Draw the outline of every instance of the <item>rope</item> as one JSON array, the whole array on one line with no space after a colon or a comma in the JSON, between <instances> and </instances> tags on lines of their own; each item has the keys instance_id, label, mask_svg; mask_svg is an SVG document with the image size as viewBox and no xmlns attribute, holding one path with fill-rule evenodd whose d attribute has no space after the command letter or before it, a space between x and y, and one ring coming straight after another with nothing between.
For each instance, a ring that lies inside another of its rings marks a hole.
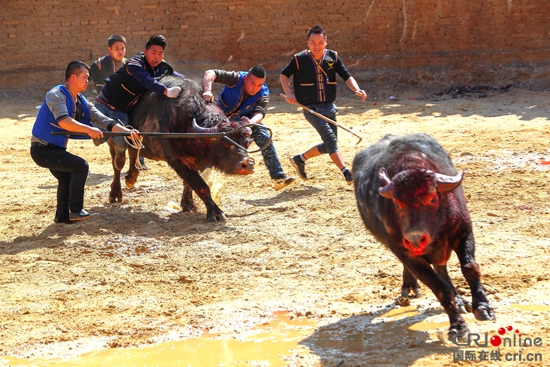
<instances>
[{"instance_id":1,"label":"rope","mask_svg":"<svg viewBox=\"0 0 550 367\"><path fill-rule=\"evenodd\" d=\"M127 144L137 150L137 154L135 166L136 169L141 170L143 167L139 160L139 158L140 150L145 147L142 143L143 139L143 135L138 138L134 138L131 134L129 137L124 136L124 138ZM132 130L132 133L135 129L132 126L128 125L126 127L131 130Z\"/></svg>"}]
</instances>

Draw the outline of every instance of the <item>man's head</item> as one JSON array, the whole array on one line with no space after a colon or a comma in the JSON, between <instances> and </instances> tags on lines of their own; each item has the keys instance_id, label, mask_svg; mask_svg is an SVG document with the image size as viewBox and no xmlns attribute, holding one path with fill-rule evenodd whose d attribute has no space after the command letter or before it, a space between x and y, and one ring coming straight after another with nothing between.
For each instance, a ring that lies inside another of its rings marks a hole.
<instances>
[{"instance_id":1,"label":"man's head","mask_svg":"<svg viewBox=\"0 0 550 367\"><path fill-rule=\"evenodd\" d=\"M317 25L309 29L307 38L306 43L311 54L317 59L321 58L323 56L325 49L327 45L327 38L326 33L320 25Z\"/></svg>"},{"instance_id":2,"label":"man's head","mask_svg":"<svg viewBox=\"0 0 550 367\"><path fill-rule=\"evenodd\" d=\"M265 82L266 76L266 72L264 68L258 65L251 67L248 73L244 78L243 87L246 93L252 96L256 94L260 91L262 87Z\"/></svg>"},{"instance_id":3,"label":"man's head","mask_svg":"<svg viewBox=\"0 0 550 367\"><path fill-rule=\"evenodd\" d=\"M86 90L88 86L89 71L90 67L85 63L81 61L76 60L70 62L67 67L65 75L66 76L65 83L69 90L73 92L78 93L82 92Z\"/></svg>"},{"instance_id":4,"label":"man's head","mask_svg":"<svg viewBox=\"0 0 550 367\"><path fill-rule=\"evenodd\" d=\"M150 37L145 46L144 56L146 60L149 64L153 68L159 65L162 61L164 57L164 51L167 46L167 42L164 36L160 35L155 35Z\"/></svg>"},{"instance_id":5,"label":"man's head","mask_svg":"<svg viewBox=\"0 0 550 367\"><path fill-rule=\"evenodd\" d=\"M108 40L108 52L111 58L116 61L120 61L124 58L126 51L126 40L124 36L118 35L111 35Z\"/></svg>"}]
</instances>

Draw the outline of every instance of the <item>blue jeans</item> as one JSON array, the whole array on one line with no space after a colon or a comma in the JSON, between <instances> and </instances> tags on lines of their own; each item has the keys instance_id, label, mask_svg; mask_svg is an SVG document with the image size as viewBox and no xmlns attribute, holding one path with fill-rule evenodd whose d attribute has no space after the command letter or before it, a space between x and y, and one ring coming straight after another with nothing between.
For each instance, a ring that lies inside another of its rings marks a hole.
<instances>
[{"instance_id":1,"label":"blue jeans","mask_svg":"<svg viewBox=\"0 0 550 367\"><path fill-rule=\"evenodd\" d=\"M129 118L127 114L123 112L116 110L109 109L106 105L96 102L95 106L100 112L109 117L116 120L119 119L125 126L129 124ZM118 151L118 152L123 153L127 150L127 144L123 136L113 136L113 140ZM96 127L100 127L94 124L93 124Z\"/></svg>"},{"instance_id":2,"label":"blue jeans","mask_svg":"<svg viewBox=\"0 0 550 367\"><path fill-rule=\"evenodd\" d=\"M318 145L318 149L321 154L331 154L338 151L337 142L337 126L331 124L309 112L305 110L303 112L306 119L317 131L321 137L323 143ZM305 106L310 109L336 122L336 118L337 106L333 103L318 103Z\"/></svg>"},{"instance_id":3,"label":"blue jeans","mask_svg":"<svg viewBox=\"0 0 550 367\"><path fill-rule=\"evenodd\" d=\"M261 151L265 164L269 171L270 177L273 179L280 178L284 178L284 173L280 162L273 144L271 141L268 146L263 150ZM251 136L254 141L258 147L262 148L266 144L269 139L269 132L264 129L258 128L255 126L251 126L252 132ZM262 122L259 124L263 126Z\"/></svg>"},{"instance_id":4,"label":"blue jeans","mask_svg":"<svg viewBox=\"0 0 550 367\"><path fill-rule=\"evenodd\" d=\"M109 117L113 119L119 119L125 126L129 125L129 119L128 114L117 110L110 109L105 105L101 103L97 102L95 106L100 112ZM113 139L116 148L119 153L123 153L127 150L127 145L126 141L123 136L114 136ZM144 158L141 156L139 156L139 161L143 166L144 162ZM99 127L97 125L93 124L95 127Z\"/></svg>"},{"instance_id":5,"label":"blue jeans","mask_svg":"<svg viewBox=\"0 0 550 367\"><path fill-rule=\"evenodd\" d=\"M84 189L89 169L88 162L82 158L67 152L65 148L59 147L52 145L46 146L31 146L30 153L32 158L37 165L49 169L53 176L58 180L57 197L57 207L55 217L58 221L69 221L69 211L76 213L83 209L84 193Z\"/></svg>"}]
</instances>

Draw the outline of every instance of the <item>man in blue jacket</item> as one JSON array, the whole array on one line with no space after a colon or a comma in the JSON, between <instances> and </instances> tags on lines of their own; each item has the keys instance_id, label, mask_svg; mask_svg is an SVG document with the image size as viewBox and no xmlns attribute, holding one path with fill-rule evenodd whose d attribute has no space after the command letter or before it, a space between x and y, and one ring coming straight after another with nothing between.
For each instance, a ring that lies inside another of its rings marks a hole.
<instances>
[{"instance_id":1,"label":"man in blue jacket","mask_svg":"<svg viewBox=\"0 0 550 367\"><path fill-rule=\"evenodd\" d=\"M265 84L266 72L262 66L254 66L247 72L229 72L222 70L207 70L204 75L203 82L204 91L203 98L206 102L212 102L214 98L211 90L213 82L225 84L218 98L218 104L228 118L248 119L251 124L260 124L266 113L269 100L269 90L267 84ZM265 164L269 171L275 190L280 190L292 184L296 179L285 175L272 142L262 152ZM266 130L252 126L252 138L259 147L265 146L269 139L269 135Z\"/></svg>"},{"instance_id":2,"label":"man in blue jacket","mask_svg":"<svg viewBox=\"0 0 550 367\"><path fill-rule=\"evenodd\" d=\"M67 131L86 134L93 139L103 137L103 133L99 128L92 126L92 122L106 131L123 132L130 132L135 139L139 138L139 131L131 130L99 112L81 93L87 89L89 77L89 66L81 61L72 61L66 68L66 77L64 85L55 86L48 92L36 118L32 131L30 154L35 163L42 167L48 168L54 177L58 180L57 199L57 206L54 223L69 223L90 218L90 214L84 208L84 189L89 169L87 160L70 153L66 149L69 138L78 138L77 136L71 137L67 135L53 135L52 131L60 132Z\"/></svg>"},{"instance_id":3,"label":"man in blue jacket","mask_svg":"<svg viewBox=\"0 0 550 367\"><path fill-rule=\"evenodd\" d=\"M167 42L163 35L155 35L150 37L145 46L145 50L133 56L126 64L105 80L105 84L96 100L98 109L107 116L120 119L124 124L129 125L128 116L144 92L151 91L169 98L176 98L181 90L178 86L167 88L157 80L166 75L184 76L173 70L171 66L163 60ZM123 137L114 137L114 142L119 153L124 154L127 148L127 144Z\"/></svg>"}]
</instances>

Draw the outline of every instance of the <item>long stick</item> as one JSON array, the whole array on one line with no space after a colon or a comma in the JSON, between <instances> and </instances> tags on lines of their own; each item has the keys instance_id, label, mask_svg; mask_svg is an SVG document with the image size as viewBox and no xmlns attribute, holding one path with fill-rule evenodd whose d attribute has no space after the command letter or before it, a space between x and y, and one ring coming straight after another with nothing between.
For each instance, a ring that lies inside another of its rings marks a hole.
<instances>
[{"instance_id":1,"label":"long stick","mask_svg":"<svg viewBox=\"0 0 550 367\"><path fill-rule=\"evenodd\" d=\"M140 135L145 136L151 136L161 138L222 138L227 136L229 134L223 133L175 133L153 132L140 132ZM52 131L51 134L54 135L64 135L85 136L89 134L83 133L64 131L56 132ZM121 132L103 131L103 135L108 136L129 136L132 134L129 132Z\"/></svg>"},{"instance_id":2,"label":"long stick","mask_svg":"<svg viewBox=\"0 0 550 367\"><path fill-rule=\"evenodd\" d=\"M359 138L359 140L356 144L356 145L360 143L362 141L362 137L349 129L339 124L335 121L321 114L320 114L297 102L295 104L302 108L308 112L332 124L346 131ZM286 99L286 95L285 95L281 93L279 95L284 98Z\"/></svg>"}]
</instances>

